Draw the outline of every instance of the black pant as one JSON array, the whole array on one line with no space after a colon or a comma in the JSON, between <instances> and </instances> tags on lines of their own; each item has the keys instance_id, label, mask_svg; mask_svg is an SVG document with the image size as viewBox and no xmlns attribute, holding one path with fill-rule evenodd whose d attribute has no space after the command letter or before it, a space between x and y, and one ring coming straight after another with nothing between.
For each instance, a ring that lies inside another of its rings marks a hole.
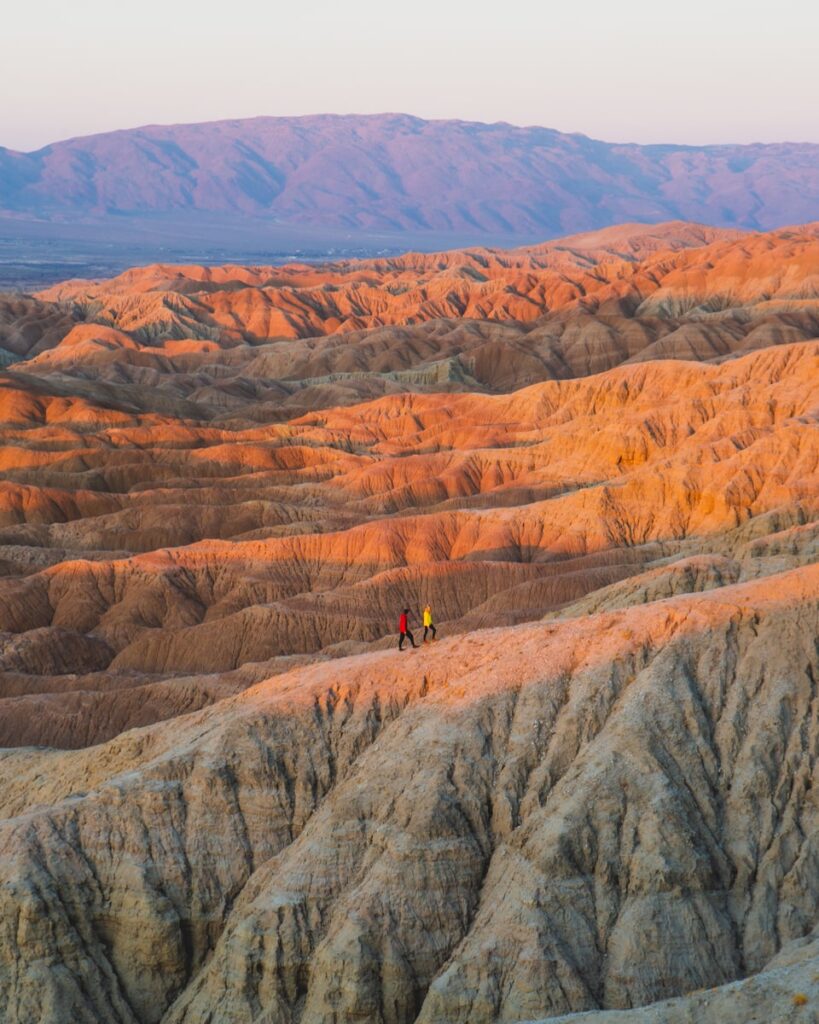
<instances>
[{"instance_id":1,"label":"black pant","mask_svg":"<svg viewBox=\"0 0 819 1024\"><path fill-rule=\"evenodd\" d=\"M400 632L399 639L399 650L403 650L404 639L407 638L409 639L413 647L417 647L412 633L408 628L405 632Z\"/></svg>"},{"instance_id":2,"label":"black pant","mask_svg":"<svg viewBox=\"0 0 819 1024\"><path fill-rule=\"evenodd\" d=\"M432 623L428 626L424 625L424 636L423 638L425 642L427 638L428 631L431 631L433 640L436 638L436 628Z\"/></svg>"}]
</instances>

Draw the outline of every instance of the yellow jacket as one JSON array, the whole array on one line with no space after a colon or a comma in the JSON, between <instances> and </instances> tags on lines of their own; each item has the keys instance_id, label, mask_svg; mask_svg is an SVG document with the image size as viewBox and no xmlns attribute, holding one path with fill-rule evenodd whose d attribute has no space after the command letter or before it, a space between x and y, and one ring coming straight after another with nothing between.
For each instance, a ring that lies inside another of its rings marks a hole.
<instances>
[{"instance_id":1,"label":"yellow jacket","mask_svg":"<svg viewBox=\"0 0 819 1024\"><path fill-rule=\"evenodd\" d=\"M427 627L432 625L433 621L432 613L430 608L425 608L423 612L423 626Z\"/></svg>"}]
</instances>

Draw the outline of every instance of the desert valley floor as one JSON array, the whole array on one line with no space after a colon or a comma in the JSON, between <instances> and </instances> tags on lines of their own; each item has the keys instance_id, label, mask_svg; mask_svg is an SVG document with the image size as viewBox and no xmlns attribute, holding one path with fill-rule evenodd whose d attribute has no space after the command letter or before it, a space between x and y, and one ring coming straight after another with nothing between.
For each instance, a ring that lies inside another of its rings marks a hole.
<instances>
[{"instance_id":1,"label":"desert valley floor","mask_svg":"<svg viewBox=\"0 0 819 1024\"><path fill-rule=\"evenodd\" d=\"M0 1017L3 1024L484 1024L565 1019L581 1024L735 1024L819 1020L819 225L749 234L680 223L629 225L510 252L481 249L311 266L145 266L104 281L68 281L36 295L0 295ZM397 651L397 613L432 603L439 639L417 650Z\"/></svg>"}]
</instances>

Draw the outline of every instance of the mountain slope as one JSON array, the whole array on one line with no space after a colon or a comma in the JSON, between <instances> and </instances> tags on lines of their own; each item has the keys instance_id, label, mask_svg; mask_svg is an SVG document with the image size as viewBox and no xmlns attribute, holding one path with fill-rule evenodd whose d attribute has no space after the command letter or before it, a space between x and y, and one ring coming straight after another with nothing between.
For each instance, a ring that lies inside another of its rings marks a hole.
<instances>
[{"instance_id":1,"label":"mountain slope","mask_svg":"<svg viewBox=\"0 0 819 1024\"><path fill-rule=\"evenodd\" d=\"M627 1007L727 982L765 967L786 943L800 942L817 924L816 696L819 575L812 566L753 582L589 618L484 631L405 656L383 652L290 673L172 724L134 731L100 748L75 752L9 750L0 759L0 992L8 1023L114 1020L144 1024L358 1021L488 1024L604 1007Z\"/></svg>"},{"instance_id":2,"label":"mountain slope","mask_svg":"<svg viewBox=\"0 0 819 1024\"><path fill-rule=\"evenodd\" d=\"M98 218L121 224L121 217L231 218L258 236L261 217L271 238L286 225L354 238L369 233L408 233L438 237L528 239L594 229L625 220L654 221L680 218L761 230L815 219L819 213L819 146L808 144L691 147L612 144L541 128L453 121L426 121L401 114L250 119L174 126L152 126L68 140L29 154L0 149L0 213L38 217Z\"/></svg>"}]
</instances>

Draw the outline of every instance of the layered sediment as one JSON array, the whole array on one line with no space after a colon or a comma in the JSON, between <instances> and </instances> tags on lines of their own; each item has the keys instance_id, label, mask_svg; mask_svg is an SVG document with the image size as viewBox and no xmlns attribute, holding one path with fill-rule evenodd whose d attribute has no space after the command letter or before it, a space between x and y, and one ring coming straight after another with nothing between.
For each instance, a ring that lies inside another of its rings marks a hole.
<instances>
[{"instance_id":1,"label":"layered sediment","mask_svg":"<svg viewBox=\"0 0 819 1024\"><path fill-rule=\"evenodd\" d=\"M110 282L76 283L6 306L0 328L16 357L0 377L0 1002L8 1024L117 1021L129 1024L515 1021L668 1022L814 1019L819 968L816 773L819 654L819 340L816 285L819 245L811 229L737 238L674 225L641 234L628 230L513 253L470 252L311 267L266 268L140 268ZM397 612L433 605L440 639L417 650L395 650Z\"/></svg>"}]
</instances>

